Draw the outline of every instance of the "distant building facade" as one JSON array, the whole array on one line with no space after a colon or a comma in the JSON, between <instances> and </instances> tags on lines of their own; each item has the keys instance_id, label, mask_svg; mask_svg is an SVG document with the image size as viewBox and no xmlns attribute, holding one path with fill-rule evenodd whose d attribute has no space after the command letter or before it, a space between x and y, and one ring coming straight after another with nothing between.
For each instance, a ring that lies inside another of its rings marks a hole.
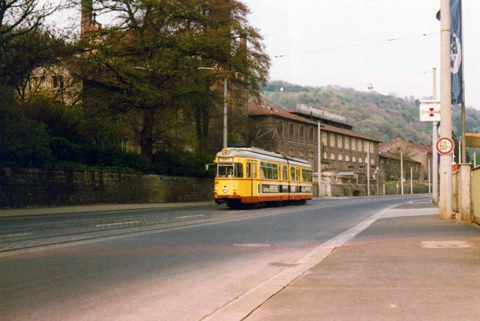
<instances>
[{"instance_id":1,"label":"distant building facade","mask_svg":"<svg viewBox=\"0 0 480 321\"><path fill-rule=\"evenodd\" d=\"M431 171L432 157L432 146L427 145L419 143L415 143L412 141L403 141L399 136L395 139L387 144L381 144L379 147L380 153L384 155L390 154L399 157L403 155L404 159L408 159L417 162L421 165L418 171L419 182L427 179L428 177L429 162ZM404 170L411 170L404 167Z\"/></svg>"},{"instance_id":2,"label":"distant building facade","mask_svg":"<svg viewBox=\"0 0 480 321\"><path fill-rule=\"evenodd\" d=\"M318 172L318 125L320 121L322 180L326 180L331 184L354 181L358 184L366 184L367 166L370 166L370 178L375 179L379 173L379 140L354 131L350 125L310 115L297 111L289 111L264 104L250 103L248 110L252 140L252 145L285 155L306 159L312 165L314 172ZM370 156L368 161L368 149Z\"/></svg>"}]
</instances>

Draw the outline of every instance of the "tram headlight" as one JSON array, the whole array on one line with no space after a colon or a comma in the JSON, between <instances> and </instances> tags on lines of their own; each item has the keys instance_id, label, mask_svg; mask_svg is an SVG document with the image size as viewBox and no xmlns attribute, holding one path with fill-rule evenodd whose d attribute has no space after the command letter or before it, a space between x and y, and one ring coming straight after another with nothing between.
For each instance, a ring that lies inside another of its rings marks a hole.
<instances>
[{"instance_id":1,"label":"tram headlight","mask_svg":"<svg viewBox=\"0 0 480 321\"><path fill-rule=\"evenodd\" d=\"M237 193L236 189L233 189L233 194L236 195L236 191Z\"/></svg>"},{"instance_id":2,"label":"tram headlight","mask_svg":"<svg viewBox=\"0 0 480 321\"><path fill-rule=\"evenodd\" d=\"M214 188L214 195L217 195L217 188Z\"/></svg>"},{"instance_id":3,"label":"tram headlight","mask_svg":"<svg viewBox=\"0 0 480 321\"><path fill-rule=\"evenodd\" d=\"M225 186L224 185L223 192L223 193L227 193L228 192L228 188Z\"/></svg>"}]
</instances>

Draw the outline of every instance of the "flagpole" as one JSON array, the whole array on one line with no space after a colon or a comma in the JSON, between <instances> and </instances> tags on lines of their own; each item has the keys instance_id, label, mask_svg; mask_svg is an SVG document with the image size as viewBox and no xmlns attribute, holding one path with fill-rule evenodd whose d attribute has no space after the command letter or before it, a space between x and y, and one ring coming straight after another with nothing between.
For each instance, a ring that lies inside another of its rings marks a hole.
<instances>
[{"instance_id":1,"label":"flagpole","mask_svg":"<svg viewBox=\"0 0 480 321\"><path fill-rule=\"evenodd\" d=\"M466 125L465 118L466 114L465 105L465 83L463 79L464 79L464 48L463 25L463 7L462 0L459 0L461 9L460 12L461 18L460 16L461 39L461 48L462 48L461 52L462 72L462 93L463 97L461 106L462 138L462 149L461 153L463 162L466 163Z\"/></svg>"}]
</instances>

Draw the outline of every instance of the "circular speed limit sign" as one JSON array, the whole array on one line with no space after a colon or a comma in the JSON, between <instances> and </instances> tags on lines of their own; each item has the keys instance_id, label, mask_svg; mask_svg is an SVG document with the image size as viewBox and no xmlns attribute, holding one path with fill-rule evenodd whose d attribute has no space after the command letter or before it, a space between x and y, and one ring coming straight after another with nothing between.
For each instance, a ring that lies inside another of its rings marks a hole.
<instances>
[{"instance_id":1,"label":"circular speed limit sign","mask_svg":"<svg viewBox=\"0 0 480 321\"><path fill-rule=\"evenodd\" d=\"M448 155L453 152L455 146L453 140L447 137L442 137L437 140L436 145L437 152L442 155Z\"/></svg>"}]
</instances>

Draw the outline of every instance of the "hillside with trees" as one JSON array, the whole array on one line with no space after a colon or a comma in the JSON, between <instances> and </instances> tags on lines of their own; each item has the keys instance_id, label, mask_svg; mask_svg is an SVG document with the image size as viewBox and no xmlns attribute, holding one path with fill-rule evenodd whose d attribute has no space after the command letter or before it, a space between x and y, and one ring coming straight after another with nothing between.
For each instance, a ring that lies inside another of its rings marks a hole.
<instances>
[{"instance_id":1,"label":"hillside with trees","mask_svg":"<svg viewBox=\"0 0 480 321\"><path fill-rule=\"evenodd\" d=\"M368 92L355 91L354 89L335 86L319 87L304 87L281 81L272 81L264 90L264 101L285 109L293 109L298 104L304 104L311 107L326 110L346 117L346 122L354 126L354 130L378 139L384 142L388 142L399 136L404 140L410 140L420 143L431 144L432 125L427 122L419 122L419 108L420 100L412 96L403 98L392 95L384 95L374 91ZM480 111L470 107L466 109L466 133L480 133ZM454 137L461 137L461 112L459 106L452 108L453 125ZM431 97L425 97L424 99L431 99Z\"/></svg>"}]
</instances>

